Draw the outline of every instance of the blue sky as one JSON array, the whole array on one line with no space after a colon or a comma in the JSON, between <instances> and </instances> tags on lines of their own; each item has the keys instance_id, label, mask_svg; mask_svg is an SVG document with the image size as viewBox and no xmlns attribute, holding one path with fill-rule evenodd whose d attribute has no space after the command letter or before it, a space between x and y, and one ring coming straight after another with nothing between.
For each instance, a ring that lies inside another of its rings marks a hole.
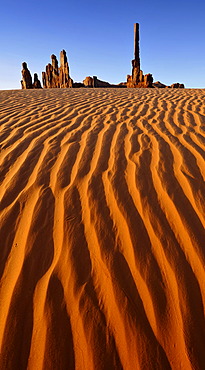
<instances>
[{"instance_id":1,"label":"blue sky","mask_svg":"<svg viewBox=\"0 0 205 370\"><path fill-rule=\"evenodd\" d=\"M87 76L97 75L99 79L114 83L118 83L126 80L126 75L131 73L131 60L133 56L133 26L135 22L140 23L140 45L141 67L145 73L152 73L155 81L159 80L167 85L176 82L185 83L186 87L205 88L205 1L174 0L170 1L132 0L106 0L102 1L84 0L57 1L33 0L22 1L14 0L0 0L0 89L20 89L21 69L22 62L26 61L32 74L37 72L40 78L46 64L50 62L50 55L55 54L59 60L59 54L62 49L66 50L69 61L71 77L76 81L81 81Z\"/></svg>"}]
</instances>

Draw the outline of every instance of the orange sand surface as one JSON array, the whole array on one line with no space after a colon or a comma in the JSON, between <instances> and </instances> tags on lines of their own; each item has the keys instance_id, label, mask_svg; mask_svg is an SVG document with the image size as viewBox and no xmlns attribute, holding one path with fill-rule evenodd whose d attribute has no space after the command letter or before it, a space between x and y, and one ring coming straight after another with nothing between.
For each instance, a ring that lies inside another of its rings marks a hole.
<instances>
[{"instance_id":1,"label":"orange sand surface","mask_svg":"<svg viewBox=\"0 0 205 370\"><path fill-rule=\"evenodd\" d=\"M161 89L53 89L47 90L0 91L0 327L0 369L51 369L104 370L121 369L128 370L205 369L205 228L205 90Z\"/></svg>"}]
</instances>

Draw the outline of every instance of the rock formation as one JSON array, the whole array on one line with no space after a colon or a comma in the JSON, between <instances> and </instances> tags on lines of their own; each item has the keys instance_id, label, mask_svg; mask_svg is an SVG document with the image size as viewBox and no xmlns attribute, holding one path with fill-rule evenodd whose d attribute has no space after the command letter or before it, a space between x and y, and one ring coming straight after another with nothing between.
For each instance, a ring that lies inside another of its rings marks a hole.
<instances>
[{"instance_id":1,"label":"rock formation","mask_svg":"<svg viewBox=\"0 0 205 370\"><path fill-rule=\"evenodd\" d=\"M83 86L91 88L91 87L96 88L124 88L126 87L126 83L121 83L117 85L108 83L109 82L103 81L98 79L97 76L92 76L94 77L87 76L83 81ZM77 84L74 84L74 88L75 86Z\"/></svg>"},{"instance_id":2,"label":"rock formation","mask_svg":"<svg viewBox=\"0 0 205 370\"><path fill-rule=\"evenodd\" d=\"M42 80L45 82L44 87L49 88L51 88L56 87L54 82L52 81L56 79L52 77L54 77L53 74L53 68L51 64L49 62L47 66L46 65L45 79Z\"/></svg>"},{"instance_id":3,"label":"rock formation","mask_svg":"<svg viewBox=\"0 0 205 370\"><path fill-rule=\"evenodd\" d=\"M176 83L173 84L169 87L174 88L184 88L184 84Z\"/></svg>"},{"instance_id":4,"label":"rock formation","mask_svg":"<svg viewBox=\"0 0 205 370\"><path fill-rule=\"evenodd\" d=\"M55 55L53 53L51 56L52 65L50 62L46 67L46 71L42 73L42 77L43 87L46 88L69 88L73 86L73 81L70 77L69 72L69 68L66 54L65 50L62 50L60 54L60 68L58 68L58 61Z\"/></svg>"},{"instance_id":5,"label":"rock formation","mask_svg":"<svg viewBox=\"0 0 205 370\"><path fill-rule=\"evenodd\" d=\"M34 75L34 83L32 83L32 77L30 71L28 69L27 64L28 63L24 62L22 64L23 69L22 70L22 78L21 83L22 89L34 89L41 88L41 84L38 78L38 76L36 72Z\"/></svg>"},{"instance_id":6,"label":"rock formation","mask_svg":"<svg viewBox=\"0 0 205 370\"><path fill-rule=\"evenodd\" d=\"M25 62L23 62L22 65L23 68L21 74L22 72L22 79L21 81L22 89L31 89L33 88L32 83L32 79L30 71L28 70L27 63Z\"/></svg>"},{"instance_id":7,"label":"rock formation","mask_svg":"<svg viewBox=\"0 0 205 370\"><path fill-rule=\"evenodd\" d=\"M159 81L157 81L153 83L153 87L160 88L167 88L169 87Z\"/></svg>"},{"instance_id":8,"label":"rock formation","mask_svg":"<svg viewBox=\"0 0 205 370\"><path fill-rule=\"evenodd\" d=\"M51 55L51 63L46 64L46 70L42 74L42 80L44 88L72 88L70 87L78 88L82 87L97 88L101 87L110 88L125 88L123 87L134 88L184 88L184 84L176 83L172 84L171 86L167 86L158 81L153 84L153 76L149 73L144 75L142 70L140 68L140 60L139 37L139 24L135 22L134 27L134 58L132 61L132 74L127 76L127 82L118 84L118 85L108 83L108 82L99 80L96 76L91 77L89 76L84 79L82 83L78 82L74 83L70 76L69 71L69 67L67 58L65 50L60 51L60 68L58 65L58 60L54 54ZM34 74L34 82L32 85L32 78L30 73L25 62L21 65L23 66L22 75L22 79L21 84L23 89L41 88L41 84L38 78L37 74Z\"/></svg>"},{"instance_id":9,"label":"rock formation","mask_svg":"<svg viewBox=\"0 0 205 370\"><path fill-rule=\"evenodd\" d=\"M85 85L81 82L73 82L72 88L73 87L74 88L78 88L85 87Z\"/></svg>"},{"instance_id":10,"label":"rock formation","mask_svg":"<svg viewBox=\"0 0 205 370\"><path fill-rule=\"evenodd\" d=\"M58 87L56 88L60 87L59 80L59 74L58 61L55 55L53 54L51 55L52 67L52 87Z\"/></svg>"},{"instance_id":11,"label":"rock formation","mask_svg":"<svg viewBox=\"0 0 205 370\"><path fill-rule=\"evenodd\" d=\"M185 88L184 84L176 83L175 83L170 86L168 86L164 84L159 81L157 81L153 83L153 87L158 88Z\"/></svg>"},{"instance_id":12,"label":"rock formation","mask_svg":"<svg viewBox=\"0 0 205 370\"><path fill-rule=\"evenodd\" d=\"M153 77L151 73L144 75L142 70L140 70L140 63L139 42L139 24L135 22L134 27L134 58L132 61L132 75L127 75L127 87L130 88L151 88L155 87L160 88L184 88L184 84L176 83L172 84L171 86L167 86L158 81L154 83L153 82Z\"/></svg>"},{"instance_id":13,"label":"rock formation","mask_svg":"<svg viewBox=\"0 0 205 370\"><path fill-rule=\"evenodd\" d=\"M39 81L37 73L34 73L34 80L33 87L34 89L41 88L42 88L41 85L40 81Z\"/></svg>"},{"instance_id":14,"label":"rock formation","mask_svg":"<svg viewBox=\"0 0 205 370\"><path fill-rule=\"evenodd\" d=\"M142 69L141 71L140 68L140 63L139 42L139 24L135 22L134 27L134 58L132 61L132 75L128 75L127 78L127 87L131 88L140 87L144 88L151 87L152 87L153 78L151 74L146 74L144 77Z\"/></svg>"},{"instance_id":15,"label":"rock formation","mask_svg":"<svg viewBox=\"0 0 205 370\"><path fill-rule=\"evenodd\" d=\"M136 23L134 25L134 58L132 61L132 80L133 84L137 85L140 81L140 63L139 46L139 25L140 24Z\"/></svg>"},{"instance_id":16,"label":"rock formation","mask_svg":"<svg viewBox=\"0 0 205 370\"><path fill-rule=\"evenodd\" d=\"M93 86L93 82L94 82L92 77L89 76L87 77L83 80L83 83L85 87L95 87Z\"/></svg>"},{"instance_id":17,"label":"rock formation","mask_svg":"<svg viewBox=\"0 0 205 370\"><path fill-rule=\"evenodd\" d=\"M60 87L65 88L72 87L73 83L73 81L70 77L69 72L69 68L66 54L65 50L62 50L60 53L60 62L59 75L59 79Z\"/></svg>"},{"instance_id":18,"label":"rock formation","mask_svg":"<svg viewBox=\"0 0 205 370\"><path fill-rule=\"evenodd\" d=\"M42 77L43 87L46 88L53 88L58 87L60 86L56 86L56 77L55 72L51 63L48 63L48 65L46 65L46 71L44 72L42 72ZM53 54L51 57L52 58Z\"/></svg>"},{"instance_id":19,"label":"rock formation","mask_svg":"<svg viewBox=\"0 0 205 370\"><path fill-rule=\"evenodd\" d=\"M145 75L144 78L144 87L148 88L151 87L152 87L153 79L153 78L152 74L149 73Z\"/></svg>"}]
</instances>

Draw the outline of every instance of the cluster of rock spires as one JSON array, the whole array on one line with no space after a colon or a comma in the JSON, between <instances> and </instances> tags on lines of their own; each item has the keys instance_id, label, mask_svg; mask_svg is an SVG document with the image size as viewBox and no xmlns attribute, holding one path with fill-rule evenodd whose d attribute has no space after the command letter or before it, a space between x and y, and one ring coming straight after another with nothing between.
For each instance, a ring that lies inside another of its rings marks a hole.
<instances>
[{"instance_id":1,"label":"cluster of rock spires","mask_svg":"<svg viewBox=\"0 0 205 370\"><path fill-rule=\"evenodd\" d=\"M83 83L74 83L69 74L69 67L67 58L65 50L60 51L60 67L58 67L58 60L54 54L51 55L51 62L46 67L46 71L42 72L42 80L44 88L69 88L76 87L74 88L82 87L97 88L97 87L138 88L184 88L184 84L176 83L172 84L171 86L167 86L158 81L153 83L153 76L149 73L144 75L142 70L140 68L139 36L139 24L135 22L134 27L134 58L132 61L132 75L127 75L127 82L124 82L117 85L110 84L107 82L97 79L97 76L89 77L91 76L86 77L83 81ZM21 81L22 89L32 89L41 88L41 84L36 73L34 75L34 82L32 82L32 78L30 72L27 67L27 63L23 62L22 65L22 79Z\"/></svg>"},{"instance_id":2,"label":"cluster of rock spires","mask_svg":"<svg viewBox=\"0 0 205 370\"><path fill-rule=\"evenodd\" d=\"M67 58L65 50L60 51L60 67L58 67L58 61L55 55L53 54L51 55L51 59L52 63L51 64L49 63L46 67L46 71L42 73L43 88L69 88L73 87L73 81L70 76L69 73L69 67Z\"/></svg>"},{"instance_id":3,"label":"cluster of rock spires","mask_svg":"<svg viewBox=\"0 0 205 370\"><path fill-rule=\"evenodd\" d=\"M21 81L22 89L28 89L37 88L41 88L41 84L39 80L38 81L38 76L36 72L34 75L34 82L32 82L32 77L30 71L28 69L27 64L28 63L24 62L22 64L23 69L22 70L22 79Z\"/></svg>"},{"instance_id":4,"label":"cluster of rock spires","mask_svg":"<svg viewBox=\"0 0 205 370\"><path fill-rule=\"evenodd\" d=\"M60 69L58 66L58 60L54 54L51 55L51 59L52 63L49 63L46 67L46 71L42 73L42 80L44 88L68 88L73 87L73 81L70 77L69 72L69 68L66 53L63 49L60 54ZM30 71L28 70L27 63L23 62L22 65L23 69L22 70L22 79L21 81L22 89L26 89L41 88L41 84L36 73L34 75L34 82L32 82L32 77Z\"/></svg>"}]
</instances>

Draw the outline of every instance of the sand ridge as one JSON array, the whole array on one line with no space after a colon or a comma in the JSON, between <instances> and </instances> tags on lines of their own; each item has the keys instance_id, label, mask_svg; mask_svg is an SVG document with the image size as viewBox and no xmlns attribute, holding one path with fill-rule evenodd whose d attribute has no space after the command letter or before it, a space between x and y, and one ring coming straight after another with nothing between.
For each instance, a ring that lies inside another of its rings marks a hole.
<instances>
[{"instance_id":1,"label":"sand ridge","mask_svg":"<svg viewBox=\"0 0 205 370\"><path fill-rule=\"evenodd\" d=\"M204 317L205 295L205 241L205 165L205 115L205 90L193 89L43 89L45 90L0 91L0 243L1 247L0 270L0 369L127 369L202 369L204 365L205 322Z\"/></svg>"}]
</instances>

